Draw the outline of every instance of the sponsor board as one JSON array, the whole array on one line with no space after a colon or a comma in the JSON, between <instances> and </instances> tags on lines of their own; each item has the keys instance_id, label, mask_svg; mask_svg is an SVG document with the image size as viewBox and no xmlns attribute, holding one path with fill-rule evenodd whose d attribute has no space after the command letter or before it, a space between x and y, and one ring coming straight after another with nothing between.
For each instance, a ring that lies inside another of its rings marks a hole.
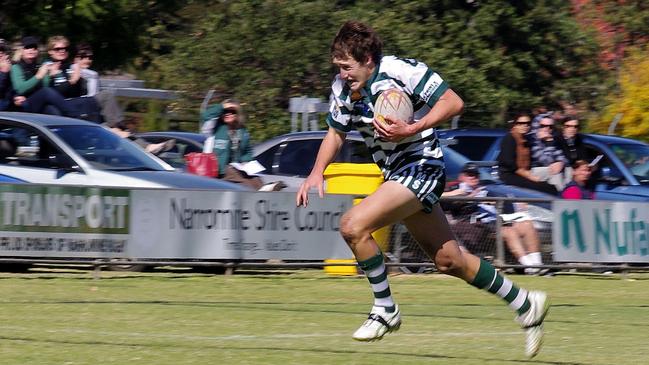
<instances>
[{"instance_id":1,"label":"sponsor board","mask_svg":"<svg viewBox=\"0 0 649 365\"><path fill-rule=\"evenodd\" d=\"M555 218L553 225L553 240L554 260L560 262L597 262L620 263L642 263L649 262L649 203L571 200L556 200L553 204L553 211Z\"/></svg>"},{"instance_id":2,"label":"sponsor board","mask_svg":"<svg viewBox=\"0 0 649 365\"><path fill-rule=\"evenodd\" d=\"M109 189L91 187L8 185L0 185L0 256L75 258L200 259L232 260L269 259L320 260L331 258L348 258L353 256L338 232L341 215L352 206L352 195L329 195L324 199L312 195L308 208L295 207L295 193L277 192L244 193L231 191L188 191L155 189L145 190Z\"/></svg>"},{"instance_id":3,"label":"sponsor board","mask_svg":"<svg viewBox=\"0 0 649 365\"><path fill-rule=\"evenodd\" d=\"M276 259L321 260L327 258L352 258L351 252L339 234L339 221L342 214L352 206L352 195L329 195L324 199L320 199L315 195L310 198L309 208L295 207L295 193L285 192L258 192L244 193L224 191L166 191L137 191L132 194L131 253L132 257L151 258L207 259Z\"/></svg>"},{"instance_id":4,"label":"sponsor board","mask_svg":"<svg viewBox=\"0 0 649 365\"><path fill-rule=\"evenodd\" d=\"M130 192L125 189L104 189L93 187L43 186L25 185L4 185L0 186L0 230L3 234L0 238L0 255L10 256L69 257L106 257L123 256L128 247L129 221L129 208Z\"/></svg>"}]
</instances>

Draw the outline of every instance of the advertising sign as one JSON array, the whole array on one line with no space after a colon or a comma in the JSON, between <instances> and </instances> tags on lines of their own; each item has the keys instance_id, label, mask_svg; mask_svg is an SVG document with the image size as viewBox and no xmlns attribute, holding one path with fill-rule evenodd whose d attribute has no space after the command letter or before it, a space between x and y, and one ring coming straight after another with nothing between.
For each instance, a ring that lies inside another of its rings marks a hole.
<instances>
[{"instance_id":1,"label":"advertising sign","mask_svg":"<svg viewBox=\"0 0 649 365\"><path fill-rule=\"evenodd\" d=\"M0 185L0 255L10 256L69 257L107 257L122 256L127 249L129 229L129 191L125 189L104 189L89 187L42 186L26 185Z\"/></svg>"},{"instance_id":2,"label":"advertising sign","mask_svg":"<svg viewBox=\"0 0 649 365\"><path fill-rule=\"evenodd\" d=\"M129 253L132 257L170 259L282 259L321 260L327 258L349 258L354 256L339 234L339 221L342 214L352 206L352 197L347 195L329 195L324 199L312 195L308 208L295 207L295 193L285 192L180 191L176 190L136 190L132 194L131 241Z\"/></svg>"},{"instance_id":3,"label":"advertising sign","mask_svg":"<svg viewBox=\"0 0 649 365\"><path fill-rule=\"evenodd\" d=\"M553 204L554 217L553 232L554 260L560 262L589 262L612 263L644 263L649 262L649 203L598 201L570 200L556 200Z\"/></svg>"},{"instance_id":4,"label":"advertising sign","mask_svg":"<svg viewBox=\"0 0 649 365\"><path fill-rule=\"evenodd\" d=\"M275 192L193 191L158 189L144 189L136 190L88 187L17 185L2 184L0 190L0 256L59 258L113 258L191 260L261 260L274 259L317 260L354 257L339 233L339 220L343 213L352 206L352 197L348 195L329 195L323 200L313 194L308 208L295 207L295 193Z\"/></svg>"}]
</instances>

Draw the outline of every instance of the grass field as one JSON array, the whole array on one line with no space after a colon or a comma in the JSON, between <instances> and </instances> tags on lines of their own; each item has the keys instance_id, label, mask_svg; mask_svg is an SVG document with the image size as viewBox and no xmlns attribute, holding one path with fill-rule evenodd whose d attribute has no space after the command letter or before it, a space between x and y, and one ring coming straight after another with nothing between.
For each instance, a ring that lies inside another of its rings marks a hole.
<instances>
[{"instance_id":1,"label":"grass field","mask_svg":"<svg viewBox=\"0 0 649 365\"><path fill-rule=\"evenodd\" d=\"M317 270L239 274L231 276L213 276L175 271L142 274L102 273L101 279L94 279L90 271L0 274L0 363L40 365L105 364L418 364L649 364L648 330L649 326L649 275L633 274L628 276L560 275L551 278L512 276L522 286L548 291L553 304L547 320L545 348L534 360L527 360L523 353L524 335L514 321L512 312L499 300L455 279L436 274L391 276L393 292L404 313L402 330L374 343L359 343L351 340L351 334L364 319L371 303L371 295L364 277L330 277Z\"/></svg>"}]
</instances>

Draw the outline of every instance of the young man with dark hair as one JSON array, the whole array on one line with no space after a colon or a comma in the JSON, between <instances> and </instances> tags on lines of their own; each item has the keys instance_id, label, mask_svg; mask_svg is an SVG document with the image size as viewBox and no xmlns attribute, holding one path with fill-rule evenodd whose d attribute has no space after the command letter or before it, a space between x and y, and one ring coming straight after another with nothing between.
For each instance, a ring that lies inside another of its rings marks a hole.
<instances>
[{"instance_id":1,"label":"young man with dark hair","mask_svg":"<svg viewBox=\"0 0 649 365\"><path fill-rule=\"evenodd\" d=\"M488 291L504 299L518 314L517 319L527 333L526 353L532 357L539 351L543 334L542 325L549 306L544 292L529 292L514 285L510 280L499 274L491 264L473 255L461 251L438 202L446 183L442 152L435 130L436 125L462 112L463 101L438 74L417 60L382 55L382 42L372 28L360 22L348 21L340 28L331 46L332 63L340 70L333 81L330 110L327 119L329 130L322 143L313 169L297 193L296 204L306 206L309 200L308 191L315 187L323 198L324 170L334 159L343 144L346 133L355 128L361 133L384 177L384 183L372 194L353 207L341 218L340 231L369 280L374 294L374 302L369 317L353 335L354 340L373 341L400 327L401 317L399 308L392 297L383 256L370 233L391 223L402 221L424 250L434 261L439 271L458 277L477 287ZM381 92L393 88L406 92L416 110L413 124L387 117L385 125L374 118L374 102Z\"/></svg>"}]
</instances>

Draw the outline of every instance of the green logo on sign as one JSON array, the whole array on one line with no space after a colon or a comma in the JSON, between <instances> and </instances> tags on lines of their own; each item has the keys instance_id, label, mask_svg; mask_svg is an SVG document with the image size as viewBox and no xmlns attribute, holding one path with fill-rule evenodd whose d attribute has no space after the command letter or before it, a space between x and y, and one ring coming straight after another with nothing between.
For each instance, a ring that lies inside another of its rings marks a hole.
<instances>
[{"instance_id":1,"label":"green logo on sign","mask_svg":"<svg viewBox=\"0 0 649 365\"><path fill-rule=\"evenodd\" d=\"M111 233L115 234L128 233L129 216L128 218L129 190L92 188L45 186L0 186L0 230L7 231L34 232L104 233Z\"/></svg>"}]
</instances>

